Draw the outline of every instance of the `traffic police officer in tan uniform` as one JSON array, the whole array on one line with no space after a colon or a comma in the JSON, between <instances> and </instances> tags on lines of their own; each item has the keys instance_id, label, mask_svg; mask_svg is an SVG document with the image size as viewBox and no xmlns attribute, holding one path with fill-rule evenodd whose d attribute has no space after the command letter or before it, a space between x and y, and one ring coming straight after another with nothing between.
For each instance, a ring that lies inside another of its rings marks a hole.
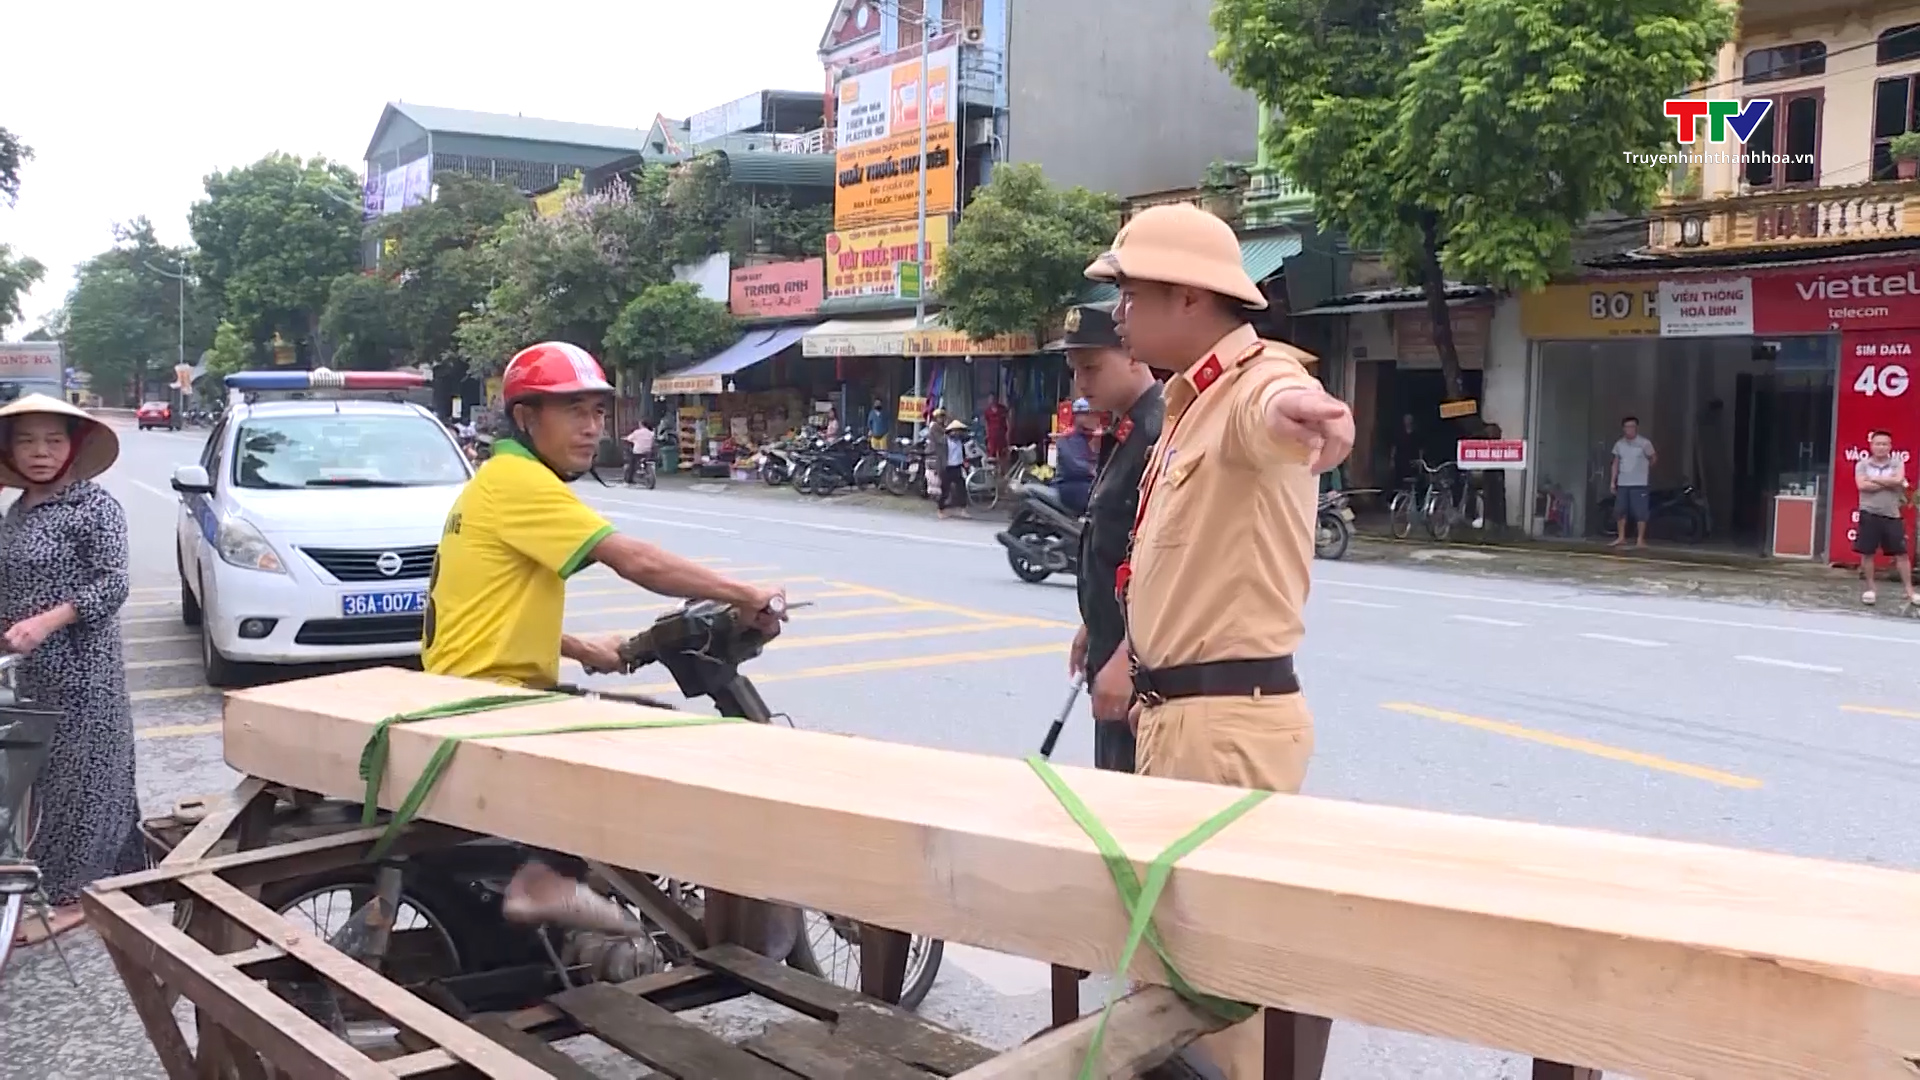
<instances>
[{"instance_id":1,"label":"traffic police officer in tan uniform","mask_svg":"<svg viewBox=\"0 0 1920 1080\"><path fill-rule=\"evenodd\" d=\"M1342 463L1353 445L1352 411L1308 373L1314 357L1283 343L1261 340L1248 318L1268 303L1243 268L1238 240L1228 225L1195 206L1177 205L1145 209L1121 229L1110 250L1087 269L1087 276L1119 287L1117 322L1133 358L1170 373L1163 432L1142 476L1132 549L1115 582L1125 601L1136 689L1139 773L1294 794L1300 789L1314 744L1312 720L1294 671L1293 656L1301 641L1314 543L1318 475ZM1263 1074L1262 1017L1256 1017L1201 1044L1233 1080L1254 1080ZM1325 1026L1304 1034L1324 1048Z\"/></svg>"}]
</instances>

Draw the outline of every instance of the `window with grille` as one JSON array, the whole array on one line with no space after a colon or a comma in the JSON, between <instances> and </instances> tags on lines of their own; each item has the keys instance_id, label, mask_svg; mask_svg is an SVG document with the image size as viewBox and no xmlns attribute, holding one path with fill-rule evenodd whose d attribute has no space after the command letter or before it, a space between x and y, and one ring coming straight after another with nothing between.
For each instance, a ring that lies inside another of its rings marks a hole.
<instances>
[{"instance_id":1,"label":"window with grille","mask_svg":"<svg viewBox=\"0 0 1920 1080\"><path fill-rule=\"evenodd\" d=\"M1920 22L1890 28L1882 32L1877 39L1877 65L1886 65L1920 58Z\"/></svg>"},{"instance_id":2,"label":"window with grille","mask_svg":"<svg viewBox=\"0 0 1920 1080\"><path fill-rule=\"evenodd\" d=\"M1743 177L1748 188L1759 189L1814 185L1819 177L1819 137L1824 94L1820 88L1783 94L1770 98L1774 103L1766 117L1758 123L1744 147L1748 157L1743 169Z\"/></svg>"},{"instance_id":3,"label":"window with grille","mask_svg":"<svg viewBox=\"0 0 1920 1080\"><path fill-rule=\"evenodd\" d=\"M1827 48L1823 42L1809 41L1750 51L1745 57L1743 64L1743 82L1750 85L1801 77L1823 75L1826 70Z\"/></svg>"}]
</instances>

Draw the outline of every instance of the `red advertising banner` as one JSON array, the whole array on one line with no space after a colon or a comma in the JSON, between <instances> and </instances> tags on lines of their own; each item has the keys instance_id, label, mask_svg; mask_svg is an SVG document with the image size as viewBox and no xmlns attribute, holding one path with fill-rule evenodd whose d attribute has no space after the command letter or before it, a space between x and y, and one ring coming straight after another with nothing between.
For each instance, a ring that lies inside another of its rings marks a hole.
<instances>
[{"instance_id":1,"label":"red advertising banner","mask_svg":"<svg viewBox=\"0 0 1920 1080\"><path fill-rule=\"evenodd\" d=\"M1753 330L1757 334L1825 333L1835 331L1864 331L1920 327L1920 263L1882 261L1834 264L1779 273L1753 275Z\"/></svg>"},{"instance_id":2,"label":"red advertising banner","mask_svg":"<svg viewBox=\"0 0 1920 1080\"><path fill-rule=\"evenodd\" d=\"M730 279L730 309L736 317L799 316L815 313L822 303L824 286L824 260L816 259L765 264L733 270Z\"/></svg>"},{"instance_id":3,"label":"red advertising banner","mask_svg":"<svg viewBox=\"0 0 1920 1080\"><path fill-rule=\"evenodd\" d=\"M1860 558L1852 552L1860 496L1854 480L1856 462L1868 455L1868 435L1875 429L1891 433L1895 457L1904 463L1910 483L1920 479L1915 472L1915 458L1920 455L1920 395L1911 386L1920 363L1920 328L1913 329L1851 332L1842 335L1838 374L1834 469L1831 500L1829 558L1835 565L1857 566ZM1914 511L1910 506L1903 516L1910 543L1913 537Z\"/></svg>"},{"instance_id":4,"label":"red advertising banner","mask_svg":"<svg viewBox=\"0 0 1920 1080\"><path fill-rule=\"evenodd\" d=\"M1463 439L1456 442L1456 463L1459 468L1470 470L1523 470L1527 468L1527 445L1524 440L1510 439Z\"/></svg>"}]
</instances>

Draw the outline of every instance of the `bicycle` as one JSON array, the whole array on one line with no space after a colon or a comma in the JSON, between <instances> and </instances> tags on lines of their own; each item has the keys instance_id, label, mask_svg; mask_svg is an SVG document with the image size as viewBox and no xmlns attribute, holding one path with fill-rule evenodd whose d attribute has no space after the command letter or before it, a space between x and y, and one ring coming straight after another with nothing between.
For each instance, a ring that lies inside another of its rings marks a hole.
<instances>
[{"instance_id":1,"label":"bicycle","mask_svg":"<svg viewBox=\"0 0 1920 1080\"><path fill-rule=\"evenodd\" d=\"M1453 483L1458 470L1451 461L1433 467L1420 457L1415 463L1419 473L1403 483L1390 502L1389 518L1392 535L1397 539L1407 540L1417 519L1434 540L1446 540L1461 509L1453 494Z\"/></svg>"},{"instance_id":2,"label":"bicycle","mask_svg":"<svg viewBox=\"0 0 1920 1080\"><path fill-rule=\"evenodd\" d=\"M0 657L0 689L4 689L4 701L0 703L0 980L13 949L14 938L24 916L37 919L75 986L79 984L66 954L51 931L51 906L42 889L41 872L28 855L37 823L31 791L45 764L61 712L36 709L20 698L12 680L22 657L11 654Z\"/></svg>"}]
</instances>

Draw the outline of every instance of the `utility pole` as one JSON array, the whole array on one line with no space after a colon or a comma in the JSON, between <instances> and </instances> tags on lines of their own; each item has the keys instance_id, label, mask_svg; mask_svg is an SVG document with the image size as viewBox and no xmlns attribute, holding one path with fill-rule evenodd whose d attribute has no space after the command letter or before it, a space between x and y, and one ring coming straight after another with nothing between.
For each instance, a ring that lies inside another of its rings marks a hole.
<instances>
[{"instance_id":1,"label":"utility pole","mask_svg":"<svg viewBox=\"0 0 1920 1080\"><path fill-rule=\"evenodd\" d=\"M162 276L172 278L178 283L177 328L177 366L185 367L184 334L184 311L185 287L187 280L185 259L181 258L178 273L165 270L143 260L148 269ZM180 413L187 407L186 391L182 388L179 392L179 407L171 410L170 426L178 429L181 425Z\"/></svg>"},{"instance_id":2,"label":"utility pole","mask_svg":"<svg viewBox=\"0 0 1920 1080\"><path fill-rule=\"evenodd\" d=\"M933 20L929 17L923 0L920 19L922 31L922 48L918 86L919 154L917 170L918 198L918 240L916 248L919 281L916 300L915 331L924 330L926 319L927 265L926 251L927 247L928 173L927 168L930 58L929 51L933 36ZM917 346L914 358L914 397L921 398L925 393L923 358ZM916 345L921 339L921 335L915 334Z\"/></svg>"}]
</instances>

